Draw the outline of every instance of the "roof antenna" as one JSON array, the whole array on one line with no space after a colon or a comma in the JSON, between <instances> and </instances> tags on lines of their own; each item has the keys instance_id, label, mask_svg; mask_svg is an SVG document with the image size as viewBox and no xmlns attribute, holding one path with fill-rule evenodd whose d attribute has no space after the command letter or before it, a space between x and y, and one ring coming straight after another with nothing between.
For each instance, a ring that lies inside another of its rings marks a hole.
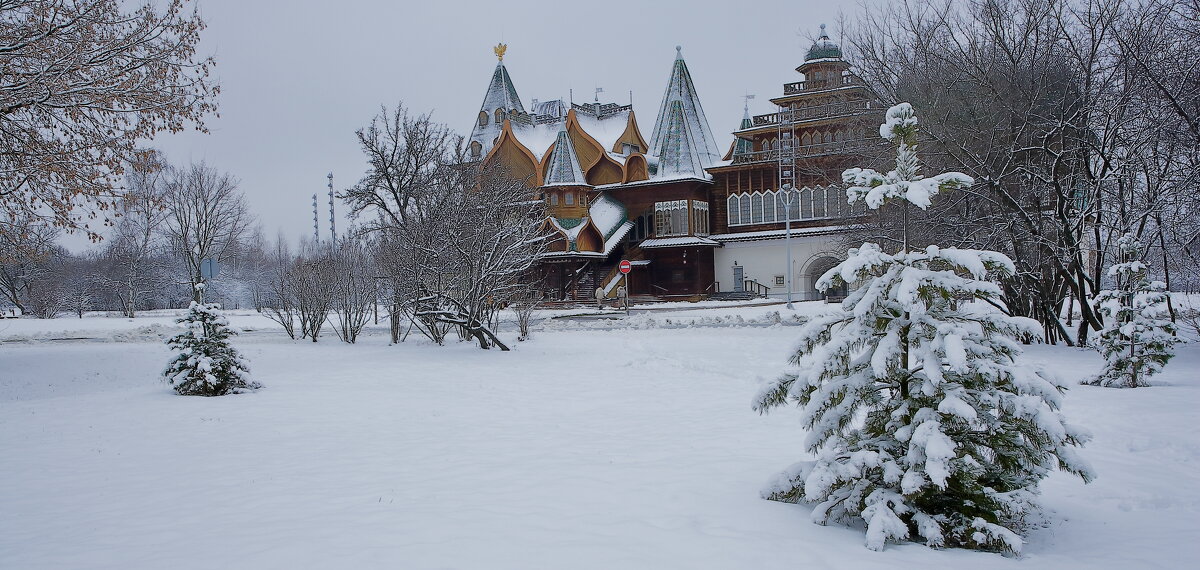
<instances>
[{"instance_id":1,"label":"roof antenna","mask_svg":"<svg viewBox=\"0 0 1200 570\"><path fill-rule=\"evenodd\" d=\"M596 87L595 90L594 98L594 102L598 102L598 95L604 91L605 90L601 87Z\"/></svg>"},{"instance_id":2,"label":"roof antenna","mask_svg":"<svg viewBox=\"0 0 1200 570\"><path fill-rule=\"evenodd\" d=\"M749 100L755 99L755 94L746 94L743 96L744 102L744 111L748 116L748 104Z\"/></svg>"},{"instance_id":3,"label":"roof antenna","mask_svg":"<svg viewBox=\"0 0 1200 570\"><path fill-rule=\"evenodd\" d=\"M629 104L631 108L633 105L633 99L632 90L630 90L629 93Z\"/></svg>"}]
</instances>

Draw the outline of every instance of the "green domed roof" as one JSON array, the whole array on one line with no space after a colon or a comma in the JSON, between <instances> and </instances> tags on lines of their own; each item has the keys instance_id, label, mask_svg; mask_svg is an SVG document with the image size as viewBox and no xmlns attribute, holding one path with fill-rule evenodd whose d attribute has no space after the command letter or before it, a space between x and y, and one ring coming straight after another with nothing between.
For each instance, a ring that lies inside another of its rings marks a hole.
<instances>
[{"instance_id":1,"label":"green domed roof","mask_svg":"<svg viewBox=\"0 0 1200 570\"><path fill-rule=\"evenodd\" d=\"M806 54L805 61L830 58L835 59L841 59L843 56L842 51L839 45L831 41L825 30L825 25L821 24L821 34Z\"/></svg>"}]
</instances>

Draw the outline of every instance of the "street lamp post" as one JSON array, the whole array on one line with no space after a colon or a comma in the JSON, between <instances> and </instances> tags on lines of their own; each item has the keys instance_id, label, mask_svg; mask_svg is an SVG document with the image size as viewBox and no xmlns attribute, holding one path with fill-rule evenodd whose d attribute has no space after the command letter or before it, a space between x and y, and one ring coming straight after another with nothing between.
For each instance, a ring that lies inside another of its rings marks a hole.
<instances>
[{"instance_id":1,"label":"street lamp post","mask_svg":"<svg viewBox=\"0 0 1200 570\"><path fill-rule=\"evenodd\" d=\"M786 197L785 204L785 233L786 255L787 256L786 265L785 282L787 290L787 309L794 310L792 299L792 257L790 243L790 222L791 218L793 189L790 184L785 184L783 188Z\"/></svg>"}]
</instances>

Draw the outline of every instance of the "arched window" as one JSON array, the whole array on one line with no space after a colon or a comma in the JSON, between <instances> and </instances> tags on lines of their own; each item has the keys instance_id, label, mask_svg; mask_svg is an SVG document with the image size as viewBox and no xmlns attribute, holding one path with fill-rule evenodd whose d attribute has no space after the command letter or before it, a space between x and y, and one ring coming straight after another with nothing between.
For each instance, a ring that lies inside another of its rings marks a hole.
<instances>
[{"instance_id":1,"label":"arched window","mask_svg":"<svg viewBox=\"0 0 1200 570\"><path fill-rule=\"evenodd\" d=\"M789 213L788 209L787 200L788 192L781 190L776 193L776 221L785 221ZM794 212L791 212L791 213L794 218Z\"/></svg>"},{"instance_id":2,"label":"arched window","mask_svg":"<svg viewBox=\"0 0 1200 570\"><path fill-rule=\"evenodd\" d=\"M828 214L831 217L839 217L844 215L847 204L844 193L836 187L832 186L827 188Z\"/></svg>"},{"instance_id":3,"label":"arched window","mask_svg":"<svg viewBox=\"0 0 1200 570\"><path fill-rule=\"evenodd\" d=\"M488 125L488 115L485 111L481 111L478 118L479 126L482 127Z\"/></svg>"},{"instance_id":4,"label":"arched window","mask_svg":"<svg viewBox=\"0 0 1200 570\"><path fill-rule=\"evenodd\" d=\"M574 205L575 201L575 196L573 191L567 191L564 196L564 205Z\"/></svg>"},{"instance_id":5,"label":"arched window","mask_svg":"<svg viewBox=\"0 0 1200 570\"><path fill-rule=\"evenodd\" d=\"M740 214L740 198L736 195L729 195L727 202L728 225L737 225L741 223Z\"/></svg>"},{"instance_id":6,"label":"arched window","mask_svg":"<svg viewBox=\"0 0 1200 570\"><path fill-rule=\"evenodd\" d=\"M756 193L751 196L751 219L752 223L763 223L763 195Z\"/></svg>"},{"instance_id":7,"label":"arched window","mask_svg":"<svg viewBox=\"0 0 1200 570\"><path fill-rule=\"evenodd\" d=\"M775 192L770 191L764 194L763 210L764 210L763 216L764 222L772 222L776 221Z\"/></svg>"},{"instance_id":8,"label":"arched window","mask_svg":"<svg viewBox=\"0 0 1200 570\"><path fill-rule=\"evenodd\" d=\"M482 145L477 141L472 141L469 146L470 150L470 153L473 158L480 158L482 151ZM486 112L481 115L486 118Z\"/></svg>"},{"instance_id":9,"label":"arched window","mask_svg":"<svg viewBox=\"0 0 1200 570\"><path fill-rule=\"evenodd\" d=\"M802 145L807 146L812 145L812 137L811 133L806 132L802 137Z\"/></svg>"},{"instance_id":10,"label":"arched window","mask_svg":"<svg viewBox=\"0 0 1200 570\"><path fill-rule=\"evenodd\" d=\"M503 110L499 108L495 110L495 120L498 124L502 123L503 119Z\"/></svg>"},{"instance_id":11,"label":"arched window","mask_svg":"<svg viewBox=\"0 0 1200 570\"><path fill-rule=\"evenodd\" d=\"M813 218L821 218L826 217L826 189L820 186L813 190Z\"/></svg>"},{"instance_id":12,"label":"arched window","mask_svg":"<svg viewBox=\"0 0 1200 570\"><path fill-rule=\"evenodd\" d=\"M840 142L844 140L845 138L844 133L845 132L841 130L837 130L835 133L835 141Z\"/></svg>"},{"instance_id":13,"label":"arched window","mask_svg":"<svg viewBox=\"0 0 1200 570\"><path fill-rule=\"evenodd\" d=\"M557 206L559 203L559 198L557 193L552 192L550 195L550 200L551 206Z\"/></svg>"},{"instance_id":14,"label":"arched window","mask_svg":"<svg viewBox=\"0 0 1200 570\"><path fill-rule=\"evenodd\" d=\"M812 199L813 201L813 190L809 188L803 188L800 192L798 199L800 206L800 219L811 219L813 216Z\"/></svg>"},{"instance_id":15,"label":"arched window","mask_svg":"<svg viewBox=\"0 0 1200 570\"><path fill-rule=\"evenodd\" d=\"M832 133L826 131L823 135L823 139L822 139L824 143L828 143L832 142L833 138L832 137Z\"/></svg>"},{"instance_id":16,"label":"arched window","mask_svg":"<svg viewBox=\"0 0 1200 570\"><path fill-rule=\"evenodd\" d=\"M747 224L751 223L751 200L749 195L743 194L740 200L740 219L742 224Z\"/></svg>"}]
</instances>

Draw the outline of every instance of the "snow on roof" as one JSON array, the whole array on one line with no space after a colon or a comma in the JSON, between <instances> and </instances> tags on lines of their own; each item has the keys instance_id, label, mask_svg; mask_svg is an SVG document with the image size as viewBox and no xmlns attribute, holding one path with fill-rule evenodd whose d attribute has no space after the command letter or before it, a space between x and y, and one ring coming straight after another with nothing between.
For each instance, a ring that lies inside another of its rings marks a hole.
<instances>
[{"instance_id":1,"label":"snow on roof","mask_svg":"<svg viewBox=\"0 0 1200 570\"><path fill-rule=\"evenodd\" d=\"M589 210L589 214L596 226L606 239L616 231L619 225L627 221L628 217L625 207L607 194L602 192L592 201Z\"/></svg>"},{"instance_id":2,"label":"snow on roof","mask_svg":"<svg viewBox=\"0 0 1200 570\"><path fill-rule=\"evenodd\" d=\"M611 151L616 142L626 129L630 110L621 110L600 120L583 113L577 113L576 117L584 131L594 138L601 144L605 151Z\"/></svg>"},{"instance_id":3,"label":"snow on roof","mask_svg":"<svg viewBox=\"0 0 1200 570\"><path fill-rule=\"evenodd\" d=\"M641 248L646 249L687 246L721 246L719 242L699 236L682 236L678 237L652 238L644 240L640 244Z\"/></svg>"},{"instance_id":4,"label":"snow on roof","mask_svg":"<svg viewBox=\"0 0 1200 570\"><path fill-rule=\"evenodd\" d=\"M611 236L606 239L605 244L604 255L608 256L634 226L633 222L626 221L618 227L616 229Z\"/></svg>"},{"instance_id":5,"label":"snow on roof","mask_svg":"<svg viewBox=\"0 0 1200 570\"><path fill-rule=\"evenodd\" d=\"M831 40L827 33L825 24L820 24L820 35L808 51L805 58L805 63L809 63L820 60L833 59L841 59L843 54L839 45Z\"/></svg>"},{"instance_id":6,"label":"snow on roof","mask_svg":"<svg viewBox=\"0 0 1200 570\"><path fill-rule=\"evenodd\" d=\"M730 242L786 238L788 230L770 230L751 232L716 234L708 236L713 240L721 242ZM790 233L794 236L819 235L837 233L848 230L852 226L841 225L837 226L823 226L803 228L791 228Z\"/></svg>"},{"instance_id":7,"label":"snow on roof","mask_svg":"<svg viewBox=\"0 0 1200 570\"><path fill-rule=\"evenodd\" d=\"M519 142L531 151L540 162L548 149L557 139L559 131L562 130L562 122L552 124L526 125L513 124L513 133Z\"/></svg>"},{"instance_id":8,"label":"snow on roof","mask_svg":"<svg viewBox=\"0 0 1200 570\"><path fill-rule=\"evenodd\" d=\"M650 142L651 152L660 154L666 140L671 134L671 116L678 102L682 115L682 123L678 128L685 130L690 141L690 152L696 155L702 167L706 167L719 160L722 154L716 145L687 67L681 53L681 48L677 45L677 51L668 85L663 97L658 115Z\"/></svg>"},{"instance_id":9,"label":"snow on roof","mask_svg":"<svg viewBox=\"0 0 1200 570\"><path fill-rule=\"evenodd\" d=\"M691 180L692 181L712 183L712 176L704 172L697 174L683 174L655 177L645 180L622 183L617 183L597 186L595 187L601 189L616 188L623 188L635 186L651 186L670 182Z\"/></svg>"},{"instance_id":10,"label":"snow on roof","mask_svg":"<svg viewBox=\"0 0 1200 570\"><path fill-rule=\"evenodd\" d=\"M549 220L554 227L565 235L569 241L575 241L580 231L585 225L585 223L576 223L568 227L563 225L558 218L550 217ZM588 218L586 218L577 221L582 222Z\"/></svg>"},{"instance_id":11,"label":"snow on roof","mask_svg":"<svg viewBox=\"0 0 1200 570\"><path fill-rule=\"evenodd\" d=\"M588 185L579 164L576 152L570 138L565 130L560 130L557 137L553 152L547 166L547 171L544 175L544 186L565 185Z\"/></svg>"},{"instance_id":12,"label":"snow on roof","mask_svg":"<svg viewBox=\"0 0 1200 570\"><path fill-rule=\"evenodd\" d=\"M607 253L597 252L562 251L561 251L555 251L551 252L544 252L538 257L543 258L596 258L601 259L607 257Z\"/></svg>"},{"instance_id":13,"label":"snow on roof","mask_svg":"<svg viewBox=\"0 0 1200 570\"><path fill-rule=\"evenodd\" d=\"M688 127L684 107L681 101L672 101L665 130L659 145L652 148L658 153L659 163L658 168L653 178L663 178L682 175L703 175L705 166L710 164L716 160L703 161L692 130Z\"/></svg>"},{"instance_id":14,"label":"snow on roof","mask_svg":"<svg viewBox=\"0 0 1200 570\"><path fill-rule=\"evenodd\" d=\"M539 115L561 117L565 117L567 110L566 106L561 98L553 100L539 102L535 99L531 108L532 114Z\"/></svg>"},{"instance_id":15,"label":"snow on roof","mask_svg":"<svg viewBox=\"0 0 1200 570\"><path fill-rule=\"evenodd\" d=\"M498 109L503 110L502 115L507 115L511 112L515 112L519 115L525 115L525 110L509 75L502 61L497 64L480 108L480 113L487 114L482 125L480 120L476 120L469 140L481 143L484 153L493 146L493 142L499 135L502 125L502 120L496 120L495 113Z\"/></svg>"},{"instance_id":16,"label":"snow on roof","mask_svg":"<svg viewBox=\"0 0 1200 570\"><path fill-rule=\"evenodd\" d=\"M628 121L630 109L622 109L601 119L577 111L576 117L582 130L596 140L610 156L622 163L625 156L609 152L624 131ZM558 133L565 124L565 115L561 120L533 125L513 124L513 132L517 139L540 159L557 139Z\"/></svg>"}]
</instances>

